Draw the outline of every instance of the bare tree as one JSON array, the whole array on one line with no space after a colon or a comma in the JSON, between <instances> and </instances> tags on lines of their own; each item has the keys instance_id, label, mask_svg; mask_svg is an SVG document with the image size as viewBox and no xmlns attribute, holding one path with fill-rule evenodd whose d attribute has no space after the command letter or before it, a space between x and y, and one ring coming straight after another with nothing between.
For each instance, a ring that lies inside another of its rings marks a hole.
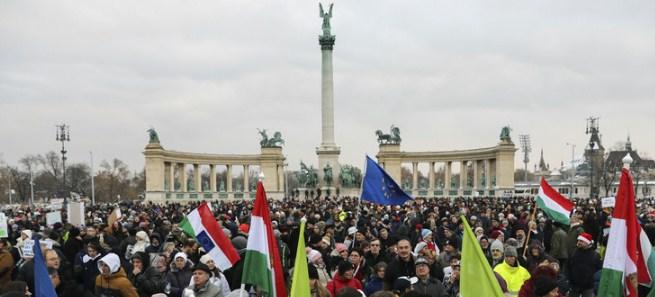
<instances>
[{"instance_id":1,"label":"bare tree","mask_svg":"<svg viewBox=\"0 0 655 297\"><path fill-rule=\"evenodd\" d=\"M616 160L605 158L605 160L603 161L600 179L604 189L605 189L605 197L609 196L609 193L617 179L619 173L621 169L621 164L617 164Z\"/></svg>"}]
</instances>

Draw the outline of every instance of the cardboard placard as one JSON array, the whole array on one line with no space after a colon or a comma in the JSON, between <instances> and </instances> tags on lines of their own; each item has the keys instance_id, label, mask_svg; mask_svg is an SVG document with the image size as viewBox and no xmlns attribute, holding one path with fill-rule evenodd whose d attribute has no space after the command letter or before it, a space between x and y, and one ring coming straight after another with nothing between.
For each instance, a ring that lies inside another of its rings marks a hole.
<instances>
[{"instance_id":1,"label":"cardboard placard","mask_svg":"<svg viewBox=\"0 0 655 297\"><path fill-rule=\"evenodd\" d=\"M23 257L32 257L34 256L33 249L34 244L34 240L30 239L28 239L23 241L22 254Z\"/></svg>"},{"instance_id":2,"label":"cardboard placard","mask_svg":"<svg viewBox=\"0 0 655 297\"><path fill-rule=\"evenodd\" d=\"M4 213L0 212L0 238L7 238L8 236L8 228L7 219Z\"/></svg>"},{"instance_id":3,"label":"cardboard placard","mask_svg":"<svg viewBox=\"0 0 655 297\"><path fill-rule=\"evenodd\" d=\"M61 212L59 211L56 211L52 212L46 213L46 221L47 225L51 226L58 222L60 223L64 223L62 221Z\"/></svg>"},{"instance_id":4,"label":"cardboard placard","mask_svg":"<svg viewBox=\"0 0 655 297\"><path fill-rule=\"evenodd\" d=\"M615 205L615 197L606 197L601 199L602 208L613 208Z\"/></svg>"},{"instance_id":5,"label":"cardboard placard","mask_svg":"<svg viewBox=\"0 0 655 297\"><path fill-rule=\"evenodd\" d=\"M85 214L85 208L84 203L80 202L69 202L67 211L68 217L68 221L71 225L76 226L84 226L85 220L84 222Z\"/></svg>"}]
</instances>

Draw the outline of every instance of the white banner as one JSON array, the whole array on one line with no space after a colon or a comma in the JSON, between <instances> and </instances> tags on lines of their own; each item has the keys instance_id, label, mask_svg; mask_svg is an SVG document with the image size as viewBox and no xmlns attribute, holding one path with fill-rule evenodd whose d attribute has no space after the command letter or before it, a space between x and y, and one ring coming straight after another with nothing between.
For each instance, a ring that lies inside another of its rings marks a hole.
<instances>
[{"instance_id":1,"label":"white banner","mask_svg":"<svg viewBox=\"0 0 655 297\"><path fill-rule=\"evenodd\" d=\"M84 220L85 216L85 206L83 202L69 202L67 211L68 217L68 221L71 225L76 226L83 226L85 222Z\"/></svg>"},{"instance_id":2,"label":"white banner","mask_svg":"<svg viewBox=\"0 0 655 297\"><path fill-rule=\"evenodd\" d=\"M46 213L46 221L47 225L51 226L58 222L60 223L64 223L62 221L61 212L59 211L56 211L52 212Z\"/></svg>"},{"instance_id":3,"label":"white banner","mask_svg":"<svg viewBox=\"0 0 655 297\"><path fill-rule=\"evenodd\" d=\"M601 201L602 208L613 208L615 205L615 197L604 197L606 198L602 198Z\"/></svg>"}]
</instances>

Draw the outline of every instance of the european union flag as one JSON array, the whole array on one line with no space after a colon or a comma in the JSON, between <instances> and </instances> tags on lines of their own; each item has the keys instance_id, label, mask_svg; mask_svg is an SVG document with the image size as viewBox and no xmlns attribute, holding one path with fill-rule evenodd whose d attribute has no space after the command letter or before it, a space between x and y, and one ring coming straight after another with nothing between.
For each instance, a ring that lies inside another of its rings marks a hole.
<instances>
[{"instance_id":1,"label":"european union flag","mask_svg":"<svg viewBox=\"0 0 655 297\"><path fill-rule=\"evenodd\" d=\"M34 260L34 283L35 290L34 297L58 297L49 276L41 250L40 243L37 238L34 242L33 250L34 254L33 262Z\"/></svg>"},{"instance_id":2,"label":"european union flag","mask_svg":"<svg viewBox=\"0 0 655 297\"><path fill-rule=\"evenodd\" d=\"M361 199L364 200L379 204L388 205L403 205L406 201L414 199L412 197L405 193L391 177L374 161L370 157L366 156L366 169L362 185Z\"/></svg>"}]
</instances>

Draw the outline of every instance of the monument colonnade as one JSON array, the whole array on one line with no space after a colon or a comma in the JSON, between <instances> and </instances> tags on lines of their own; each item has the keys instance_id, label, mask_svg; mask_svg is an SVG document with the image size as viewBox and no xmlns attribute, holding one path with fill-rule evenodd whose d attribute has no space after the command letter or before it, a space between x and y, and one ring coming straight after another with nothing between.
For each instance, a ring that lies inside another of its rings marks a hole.
<instances>
[{"instance_id":1,"label":"monument colonnade","mask_svg":"<svg viewBox=\"0 0 655 297\"><path fill-rule=\"evenodd\" d=\"M255 198L255 191L249 187L252 178L258 180L259 176L249 176L251 166L259 166L260 172L264 174L263 184L269 198L278 199L284 198L284 159L281 147L261 147L261 154L214 154L194 153L166 150L158 143L151 143L146 146L144 153L146 161L146 200L161 202L174 200L183 202L195 200ZM242 187L236 188L233 184L233 171L238 167L243 168ZM217 183L217 170L218 166L226 166L225 188L219 187ZM209 187L202 187L202 166L209 166ZM193 190L188 187L187 165L193 165Z\"/></svg>"},{"instance_id":2,"label":"monument colonnade","mask_svg":"<svg viewBox=\"0 0 655 297\"><path fill-rule=\"evenodd\" d=\"M377 157L378 161L398 184L402 185L401 173L403 164L411 164L411 170L412 176L410 189L413 196L424 197L469 196L501 196L514 190L514 154L517 149L511 141L502 141L497 146L477 149L434 152L405 152L400 150L400 144L381 144ZM428 164L428 182L427 187L420 185L418 175L420 164ZM452 164L459 161L459 185L455 187L451 182L453 173ZM438 163L444 165L442 184L437 185L435 167ZM469 178L469 165L472 171L471 182Z\"/></svg>"}]
</instances>

